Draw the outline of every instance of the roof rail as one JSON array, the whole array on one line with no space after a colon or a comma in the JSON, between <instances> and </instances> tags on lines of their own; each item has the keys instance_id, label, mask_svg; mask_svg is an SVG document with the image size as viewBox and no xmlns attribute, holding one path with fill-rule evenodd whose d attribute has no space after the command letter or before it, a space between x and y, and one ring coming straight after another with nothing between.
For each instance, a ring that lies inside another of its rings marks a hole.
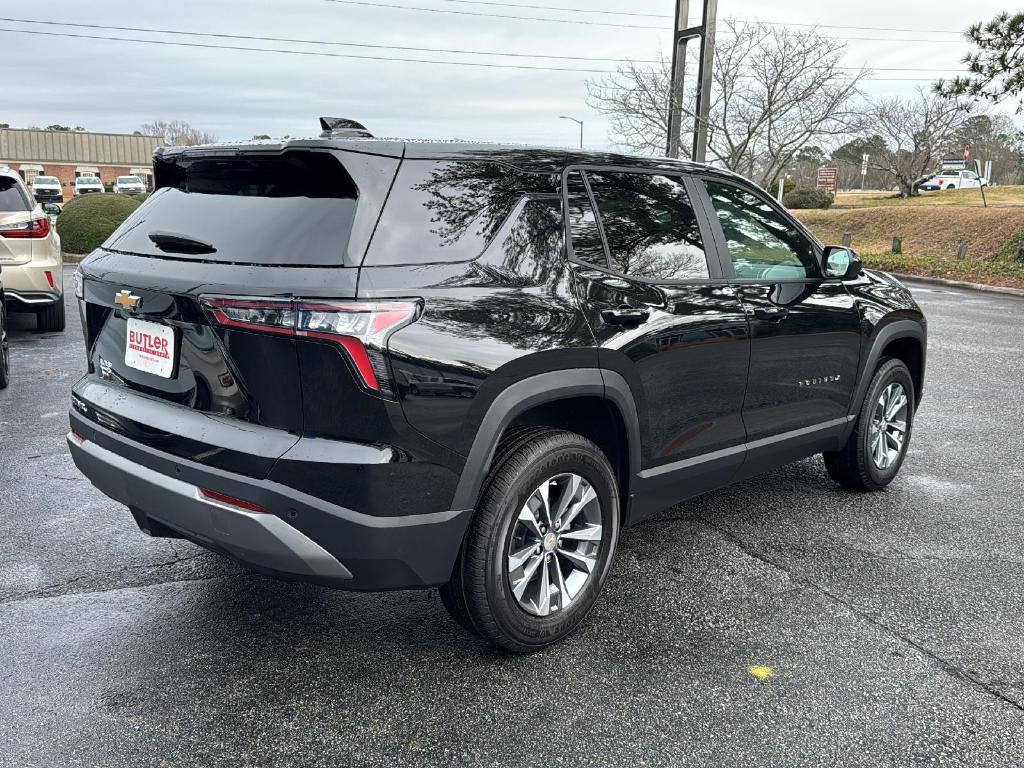
<instances>
[{"instance_id":1,"label":"roof rail","mask_svg":"<svg viewBox=\"0 0 1024 768\"><path fill-rule=\"evenodd\" d=\"M360 123L351 119L321 116L319 119L322 130L320 138L347 137L373 138L373 135Z\"/></svg>"}]
</instances>

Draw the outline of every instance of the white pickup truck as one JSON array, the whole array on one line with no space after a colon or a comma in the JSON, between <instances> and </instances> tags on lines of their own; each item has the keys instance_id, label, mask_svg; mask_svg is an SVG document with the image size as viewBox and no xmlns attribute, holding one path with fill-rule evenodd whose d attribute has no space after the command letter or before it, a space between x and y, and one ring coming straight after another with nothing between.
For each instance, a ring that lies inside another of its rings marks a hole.
<instances>
[{"instance_id":1,"label":"white pickup truck","mask_svg":"<svg viewBox=\"0 0 1024 768\"><path fill-rule=\"evenodd\" d=\"M989 185L989 180L972 171L962 170L944 172L929 179L920 185L919 189L923 191L940 191L961 188L977 188Z\"/></svg>"}]
</instances>

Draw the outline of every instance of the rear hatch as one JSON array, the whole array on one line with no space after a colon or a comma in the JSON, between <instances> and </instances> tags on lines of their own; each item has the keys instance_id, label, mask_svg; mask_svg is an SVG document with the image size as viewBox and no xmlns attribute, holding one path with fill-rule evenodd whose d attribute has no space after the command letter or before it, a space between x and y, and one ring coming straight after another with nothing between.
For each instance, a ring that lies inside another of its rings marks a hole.
<instances>
[{"instance_id":1,"label":"rear hatch","mask_svg":"<svg viewBox=\"0 0 1024 768\"><path fill-rule=\"evenodd\" d=\"M251 151L228 149L213 152L180 152L156 158L156 190L82 266L81 302L89 372L76 388L78 411L94 421L164 451L253 476L262 476L304 430L297 342L293 335L272 332L294 297L342 299L355 298L358 266L368 233L366 220L375 221L387 190L382 180L397 166L398 158L369 158L335 150ZM124 397L125 390L145 396L145 404ZM219 309L226 301L232 305L230 312ZM245 324L233 321L244 311ZM201 417L182 416L182 409ZM295 439L280 440L282 432Z\"/></svg>"},{"instance_id":2,"label":"rear hatch","mask_svg":"<svg viewBox=\"0 0 1024 768\"><path fill-rule=\"evenodd\" d=\"M13 266L25 264L31 261L34 241L47 233L41 233L40 226L45 226L48 234L49 224L41 225L37 223L40 218L33 211L34 203L27 198L20 184L13 178L0 175L0 271L5 266Z\"/></svg>"}]
</instances>

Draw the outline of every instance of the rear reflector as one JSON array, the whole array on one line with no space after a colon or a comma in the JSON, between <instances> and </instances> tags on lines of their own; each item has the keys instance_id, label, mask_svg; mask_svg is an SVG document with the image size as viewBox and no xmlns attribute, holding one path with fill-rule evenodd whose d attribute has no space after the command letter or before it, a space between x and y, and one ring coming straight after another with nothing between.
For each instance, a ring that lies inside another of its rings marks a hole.
<instances>
[{"instance_id":1,"label":"rear reflector","mask_svg":"<svg viewBox=\"0 0 1024 768\"><path fill-rule=\"evenodd\" d=\"M55 287L53 275L51 271L47 270L46 269L45 274L46 278L51 289Z\"/></svg>"},{"instance_id":2,"label":"rear reflector","mask_svg":"<svg viewBox=\"0 0 1024 768\"><path fill-rule=\"evenodd\" d=\"M337 345L352 363L359 381L365 388L389 397L394 397L394 386L384 356L388 339L394 332L416 320L420 311L420 303L416 301L396 301L384 302L240 299L221 297L202 297L203 305L219 325L242 329L329 341Z\"/></svg>"},{"instance_id":3,"label":"rear reflector","mask_svg":"<svg viewBox=\"0 0 1024 768\"><path fill-rule=\"evenodd\" d=\"M83 435L77 431L71 430L68 435L71 440L77 444L80 445L86 442L87 438Z\"/></svg>"},{"instance_id":4,"label":"rear reflector","mask_svg":"<svg viewBox=\"0 0 1024 768\"><path fill-rule=\"evenodd\" d=\"M247 511L266 514L271 514L268 509L258 504L210 489L199 488L199 493L203 498Z\"/></svg>"}]
</instances>

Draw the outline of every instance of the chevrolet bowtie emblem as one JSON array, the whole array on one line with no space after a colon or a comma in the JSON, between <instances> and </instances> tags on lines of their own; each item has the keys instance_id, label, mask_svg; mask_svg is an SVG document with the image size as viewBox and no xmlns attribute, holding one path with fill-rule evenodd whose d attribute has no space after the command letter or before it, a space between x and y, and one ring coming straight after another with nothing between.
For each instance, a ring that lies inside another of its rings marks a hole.
<instances>
[{"instance_id":1,"label":"chevrolet bowtie emblem","mask_svg":"<svg viewBox=\"0 0 1024 768\"><path fill-rule=\"evenodd\" d=\"M142 298L133 294L128 290L122 290L115 295L115 303L129 311L137 309L142 304Z\"/></svg>"}]
</instances>

